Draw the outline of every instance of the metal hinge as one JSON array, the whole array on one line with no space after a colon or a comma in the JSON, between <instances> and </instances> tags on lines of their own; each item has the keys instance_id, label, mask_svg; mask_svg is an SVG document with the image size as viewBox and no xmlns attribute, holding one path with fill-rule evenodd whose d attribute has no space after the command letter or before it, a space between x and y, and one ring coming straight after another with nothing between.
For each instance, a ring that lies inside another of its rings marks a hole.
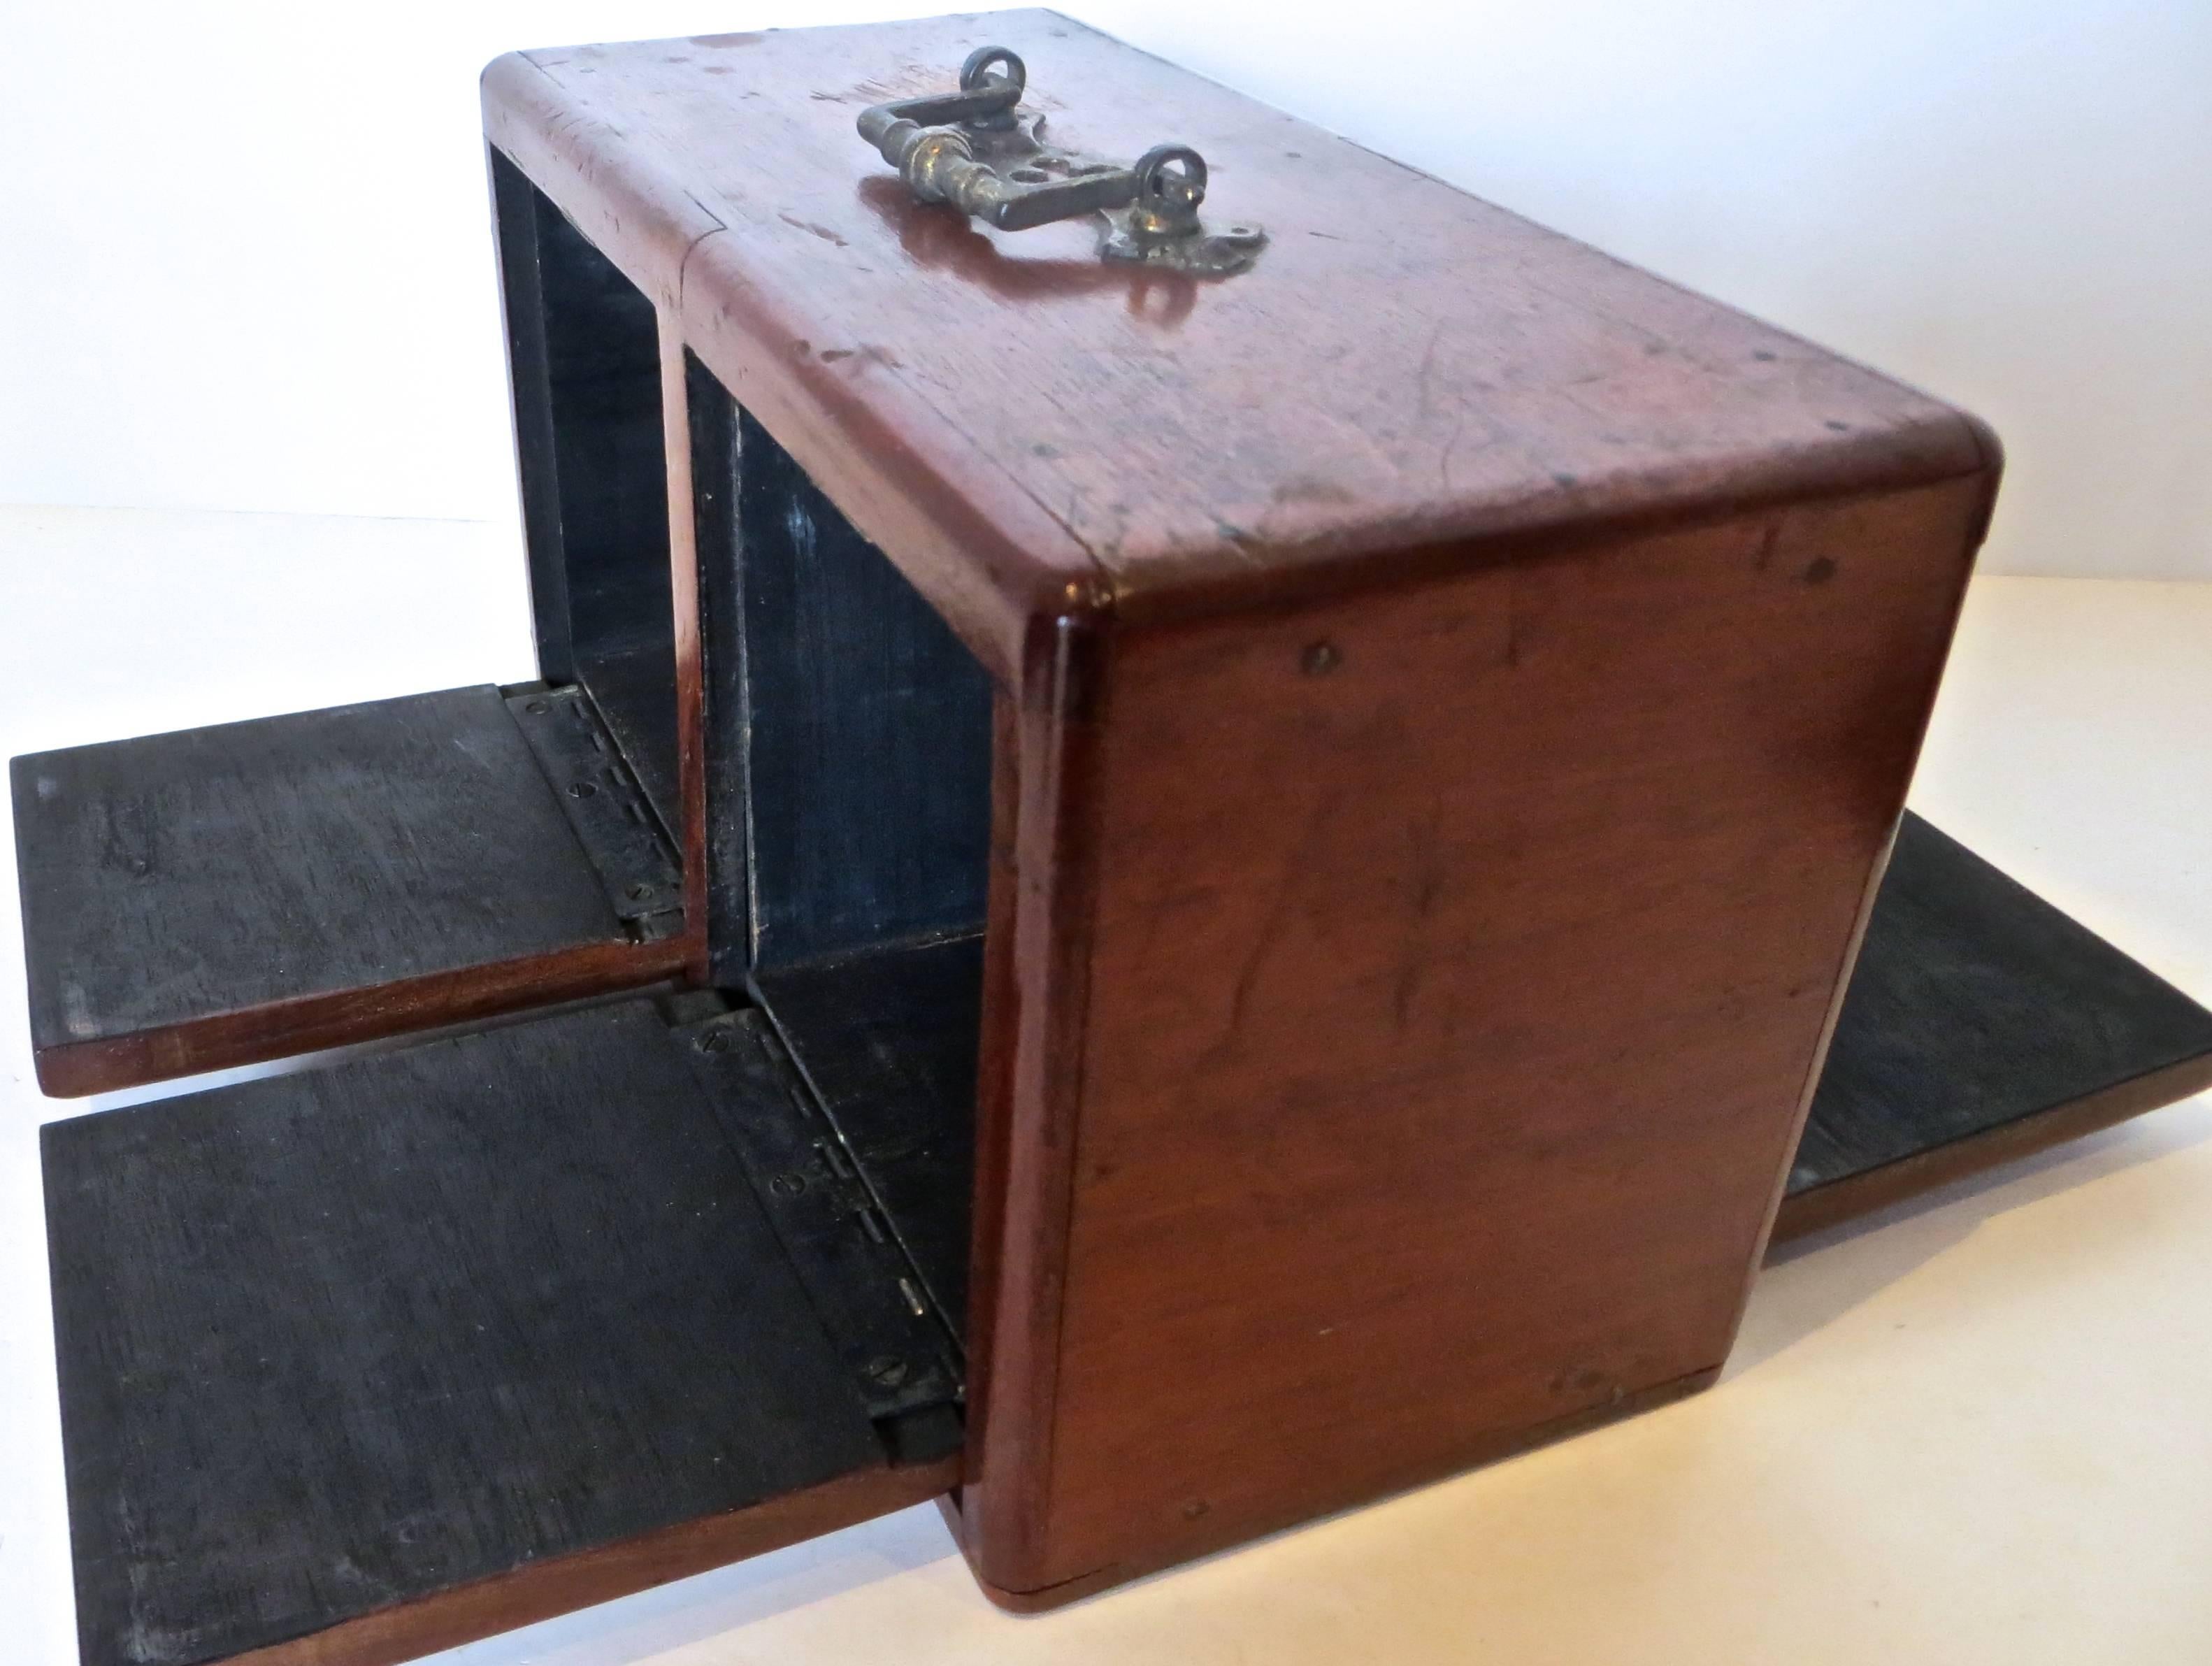
<instances>
[{"instance_id":1,"label":"metal hinge","mask_svg":"<svg viewBox=\"0 0 2212 1666\"><path fill-rule=\"evenodd\" d=\"M681 874L674 848L626 760L582 689L574 686L550 687L540 684L502 690L506 703L590 860L611 906L635 941L653 942L679 935L683 928Z\"/></svg>"},{"instance_id":2,"label":"metal hinge","mask_svg":"<svg viewBox=\"0 0 2212 1666\"><path fill-rule=\"evenodd\" d=\"M895 1460L927 1462L960 1444L963 1377L952 1335L878 1211L846 1147L758 1009L747 1008L683 1022L688 1012L679 1006L674 1028L778 1237Z\"/></svg>"}]
</instances>

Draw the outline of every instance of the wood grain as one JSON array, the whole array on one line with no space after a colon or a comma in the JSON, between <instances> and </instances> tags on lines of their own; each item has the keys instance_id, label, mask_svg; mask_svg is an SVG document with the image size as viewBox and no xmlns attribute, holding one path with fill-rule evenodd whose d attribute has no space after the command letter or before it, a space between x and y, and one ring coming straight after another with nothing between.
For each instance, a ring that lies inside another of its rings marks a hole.
<instances>
[{"instance_id":1,"label":"wood grain","mask_svg":"<svg viewBox=\"0 0 2212 1666\"><path fill-rule=\"evenodd\" d=\"M485 71L486 132L642 289L678 316L692 349L1012 687L1034 617L1106 605L1144 618L1474 558L1470 544L1729 513L1746 505L1981 472L1995 460L1987 431L1937 402L1053 13L1028 11L510 54ZM1098 264L1081 224L1000 234L914 201L852 127L869 103L947 86L965 53L990 42L1027 58L1032 98L1063 143L1127 158L1171 136L1203 151L1214 174L1208 211L1262 223L1272 241L1254 271L1211 284Z\"/></svg>"},{"instance_id":2,"label":"wood grain","mask_svg":"<svg viewBox=\"0 0 2212 1666\"><path fill-rule=\"evenodd\" d=\"M1337 1501L1309 1512L1316 1516L1376 1500L1388 1493L1435 1479L1437 1474L1478 1467L1672 1403L1711 1386L1720 1373L1716 1366L1577 1412L1534 1427L1483 1433L1437 1462L1425 1462L1398 1482L1364 1476L1349 1484ZM1231 1547L1267 1529L1202 1513L1188 1520L1179 1530L1151 1544L1141 1555L1039 1590L1010 1590L994 1584L970 1553L971 1567L988 1599L1008 1612L1026 1614L1048 1612L1155 1572ZM967 1546L964 1518L951 1499L939 1503L955 1537Z\"/></svg>"},{"instance_id":3,"label":"wood grain","mask_svg":"<svg viewBox=\"0 0 2212 1666\"><path fill-rule=\"evenodd\" d=\"M854 533L884 553L993 675L999 699L971 1274L972 1443L959 1520L981 1577L1002 1592L1057 1590L1276 1524L1710 1373L1724 1353L1776 1204L1996 482L1995 440L1960 412L1048 13L513 54L485 74L491 143L656 307L700 367ZM1212 284L1097 265L1082 227L1002 237L911 200L849 130L860 106L934 87L986 40L1016 47L1063 143L1127 156L1174 132L1210 157L1218 210L1266 225L1273 240L1254 273ZM718 431L708 452L747 490L745 451Z\"/></svg>"},{"instance_id":4,"label":"wood grain","mask_svg":"<svg viewBox=\"0 0 2212 1666\"><path fill-rule=\"evenodd\" d=\"M293 998L95 1040L56 1045L34 1055L40 1091L52 1097L78 1097L483 1019L626 989L644 988L684 975L688 959L682 938L645 942L609 941L427 975L392 983Z\"/></svg>"},{"instance_id":5,"label":"wood grain","mask_svg":"<svg viewBox=\"0 0 2212 1666\"><path fill-rule=\"evenodd\" d=\"M497 689L485 685L27 756L11 763L34 1048L46 1090L70 1095L266 1059L661 979L678 964L665 944L632 942Z\"/></svg>"},{"instance_id":6,"label":"wood grain","mask_svg":"<svg viewBox=\"0 0 2212 1666\"><path fill-rule=\"evenodd\" d=\"M1778 1249L1822 1231L1864 1219L1891 1206L1930 1194L1940 1188L2106 1129L2212 1088L2212 1052L2104 1086L1968 1134L1940 1140L1843 1179L1786 1194L1776 1218L1769 1246Z\"/></svg>"},{"instance_id":7,"label":"wood grain","mask_svg":"<svg viewBox=\"0 0 2212 1666\"><path fill-rule=\"evenodd\" d=\"M1116 635L1109 652L1095 793L1096 892L1075 1125L1017 1110L1008 1208L1024 1209L1023 1161L1070 1187L1065 1237L1004 1251L1052 1302L997 1327L978 1465L987 1507L965 1511L985 1579L1015 1592L1153 1563L1162 1544L1227 1541L1455 1465L1465 1451L1717 1366L1733 1335L1866 897L1896 819L1962 591L1988 489L1976 480L1783 511L1321 606ZM1004 1468L1036 1490L1010 1523L988 1508Z\"/></svg>"},{"instance_id":8,"label":"wood grain","mask_svg":"<svg viewBox=\"0 0 2212 1666\"><path fill-rule=\"evenodd\" d=\"M1041 623L1031 634L1020 679L994 702L993 854L978 1066L975 1233L970 1266L969 1445L959 1513L965 1551L982 1578L1002 1586L1016 1584L995 1571L1033 1564L1047 1525L1076 1134L1084 1097L1084 1036L1092 973L1091 938L1101 880L1098 844L1103 674L1108 643L1087 617L1068 617Z\"/></svg>"},{"instance_id":9,"label":"wood grain","mask_svg":"<svg viewBox=\"0 0 2212 1666\"><path fill-rule=\"evenodd\" d=\"M948 1471L891 1469L848 1367L834 1353L681 1049L650 1004L632 1000L324 1068L50 1125L43 1133L64 1439L84 1666L185 1666L239 1656L293 1662L386 1662L690 1572L928 1497Z\"/></svg>"}]
</instances>

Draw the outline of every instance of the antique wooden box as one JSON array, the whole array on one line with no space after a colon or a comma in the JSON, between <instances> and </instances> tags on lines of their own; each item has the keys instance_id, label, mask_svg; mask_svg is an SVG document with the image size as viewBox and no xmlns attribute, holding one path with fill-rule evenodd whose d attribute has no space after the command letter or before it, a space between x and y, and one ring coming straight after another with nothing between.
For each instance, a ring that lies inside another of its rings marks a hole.
<instances>
[{"instance_id":1,"label":"antique wooden box","mask_svg":"<svg viewBox=\"0 0 2212 1666\"><path fill-rule=\"evenodd\" d=\"M78 1609L87 1666L398 1660L936 1496L994 1599L1037 1608L1683 1393L1713 1379L1768 1243L2212 1081L2212 1017L1902 809L1998 465L1992 436L1948 406L1048 12L1018 13L514 54L483 82L541 678L17 758L12 776L40 1079L64 1095L431 1031L277 1074L50 1126L44 1147Z\"/></svg>"}]
</instances>

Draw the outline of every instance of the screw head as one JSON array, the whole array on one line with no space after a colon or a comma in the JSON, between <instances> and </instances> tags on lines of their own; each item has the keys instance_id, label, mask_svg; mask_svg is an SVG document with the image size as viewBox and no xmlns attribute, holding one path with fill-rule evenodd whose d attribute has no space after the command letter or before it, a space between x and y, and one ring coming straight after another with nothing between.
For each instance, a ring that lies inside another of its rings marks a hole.
<instances>
[{"instance_id":1,"label":"screw head","mask_svg":"<svg viewBox=\"0 0 2212 1666\"><path fill-rule=\"evenodd\" d=\"M769 1188L772 1195L781 1197L793 1197L802 1194L806 1188L806 1181L804 1176L796 1172L787 1172L771 1177Z\"/></svg>"},{"instance_id":2,"label":"screw head","mask_svg":"<svg viewBox=\"0 0 2212 1666\"><path fill-rule=\"evenodd\" d=\"M904 1361L890 1356L883 1356L872 1360L865 1368L865 1373L870 1380L881 1387L888 1389L896 1388L906 1379L908 1374L908 1367Z\"/></svg>"},{"instance_id":3,"label":"screw head","mask_svg":"<svg viewBox=\"0 0 2212 1666\"><path fill-rule=\"evenodd\" d=\"M627 895L631 900L642 901L654 895L654 888L652 885L643 882L631 884L627 889Z\"/></svg>"},{"instance_id":4,"label":"screw head","mask_svg":"<svg viewBox=\"0 0 2212 1666\"><path fill-rule=\"evenodd\" d=\"M550 709L549 702L541 699L533 699L526 702L525 711L534 715L542 715L547 714Z\"/></svg>"},{"instance_id":5,"label":"screw head","mask_svg":"<svg viewBox=\"0 0 2212 1666\"><path fill-rule=\"evenodd\" d=\"M729 1050L730 1040L727 1031L718 1028L706 1032L700 1036L696 1043L698 1050L711 1054L719 1054Z\"/></svg>"},{"instance_id":6,"label":"screw head","mask_svg":"<svg viewBox=\"0 0 2212 1666\"><path fill-rule=\"evenodd\" d=\"M578 781L571 784L568 789L571 796L580 799L586 799L594 795L598 790L595 785L588 781Z\"/></svg>"}]
</instances>

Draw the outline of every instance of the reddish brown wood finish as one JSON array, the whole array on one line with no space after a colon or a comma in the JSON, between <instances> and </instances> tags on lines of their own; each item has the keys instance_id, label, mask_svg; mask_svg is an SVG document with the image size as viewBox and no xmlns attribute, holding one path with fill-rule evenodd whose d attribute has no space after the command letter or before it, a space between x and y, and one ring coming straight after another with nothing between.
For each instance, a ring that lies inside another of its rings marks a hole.
<instances>
[{"instance_id":1,"label":"reddish brown wood finish","mask_svg":"<svg viewBox=\"0 0 2212 1666\"><path fill-rule=\"evenodd\" d=\"M305 996L119 1037L55 1046L36 1054L36 1073L43 1093L70 1097L320 1050L436 1026L460 1024L654 983L681 975L686 964L685 942L676 939L643 943L609 941L372 986Z\"/></svg>"},{"instance_id":2,"label":"reddish brown wood finish","mask_svg":"<svg viewBox=\"0 0 2212 1666\"><path fill-rule=\"evenodd\" d=\"M1021 892L1020 832L1024 739L1034 733L1019 700L1000 690L994 696L991 858L985 927L981 1032L978 1039L978 1095L972 1217L971 1287L983 1292L999 1289L1009 1231L1009 1162L1013 1135L1014 1065L1019 1043L1024 971L1014 952ZM981 1425L990 1405L989 1377L1000 1309L994 1300L979 1300L966 1316L969 1444L979 1447ZM1030 871L1050 853L1032 849Z\"/></svg>"},{"instance_id":3,"label":"reddish brown wood finish","mask_svg":"<svg viewBox=\"0 0 2212 1666\"><path fill-rule=\"evenodd\" d=\"M980 1128L969 1461L956 1522L977 1574L1002 1601L1037 1607L1704 1383L1723 1358L1763 1243L1996 482L1994 440L1960 412L1047 12L512 54L485 73L488 134L659 306L678 335L954 625L1001 686ZM1000 235L912 200L851 129L866 104L945 86L968 50L991 42L1018 50L1061 143L1120 157L1172 137L1207 155L1217 215L1265 224L1273 240L1255 271L1215 283L1098 264L1083 226Z\"/></svg>"},{"instance_id":4,"label":"reddish brown wood finish","mask_svg":"<svg viewBox=\"0 0 2212 1666\"><path fill-rule=\"evenodd\" d=\"M1012 687L1033 619L1106 604L1133 620L1466 562L1471 540L1554 535L1966 474L1990 460L1985 430L1937 402L1050 12L1026 11L510 54L485 71L487 133L680 327L693 349ZM1011 46L1028 60L1031 102L1069 145L1127 159L1170 137L1201 149L1214 174L1209 212L1263 224L1273 240L1254 271L1217 283L1099 264L1082 224L1000 234L911 198L852 128L867 104L949 85L964 54L987 42Z\"/></svg>"},{"instance_id":5,"label":"reddish brown wood finish","mask_svg":"<svg viewBox=\"0 0 2212 1666\"><path fill-rule=\"evenodd\" d=\"M1015 1091L1009 1210L1032 1198L1039 1225L1002 1263L989 1397L962 1517L982 1578L1005 1593L1084 1589L1401 1486L1720 1365L1737 1323L1877 865L1899 809L1987 502L1986 477L1814 504L1272 613L1116 634L1109 648L1092 773L1060 815L1082 825L1092 881L1079 1086Z\"/></svg>"},{"instance_id":6,"label":"reddish brown wood finish","mask_svg":"<svg viewBox=\"0 0 2212 1666\"><path fill-rule=\"evenodd\" d=\"M1206 1522L1202 1517L1186 1532L1155 1544L1143 1560L1114 1565L1042 1590L1015 1591L996 1586L976 1567L978 1582L993 1603L1012 1613L1032 1614L1064 1606L1143 1575L1236 1544L1250 1535L1231 1524ZM1490 1463L1668 1404L1711 1386L1720 1371L1715 1367L1570 1414L1534 1428L1482 1435L1453 1453L1443 1468L1455 1471ZM1430 1481L1438 1470L1425 1462L1399 1483L1374 1484L1370 1477L1351 1478L1341 1496L1309 1513L1316 1516L1373 1501L1389 1493ZM966 1542L963 1519L958 1507L947 1499L939 1506L954 1535Z\"/></svg>"},{"instance_id":7,"label":"reddish brown wood finish","mask_svg":"<svg viewBox=\"0 0 2212 1666\"><path fill-rule=\"evenodd\" d=\"M1082 1031L1089 993L1089 921L1096 908L1097 691L1104 644L1085 621L1045 621L1032 635L1018 693L996 703L994 854L986 973L984 1043L979 1061L976 1233L969 1321L969 1402L962 1543L981 1578L988 1556L1027 1554L1041 1531L1053 1458L1059 1336L1076 1131L1082 1103Z\"/></svg>"}]
</instances>

